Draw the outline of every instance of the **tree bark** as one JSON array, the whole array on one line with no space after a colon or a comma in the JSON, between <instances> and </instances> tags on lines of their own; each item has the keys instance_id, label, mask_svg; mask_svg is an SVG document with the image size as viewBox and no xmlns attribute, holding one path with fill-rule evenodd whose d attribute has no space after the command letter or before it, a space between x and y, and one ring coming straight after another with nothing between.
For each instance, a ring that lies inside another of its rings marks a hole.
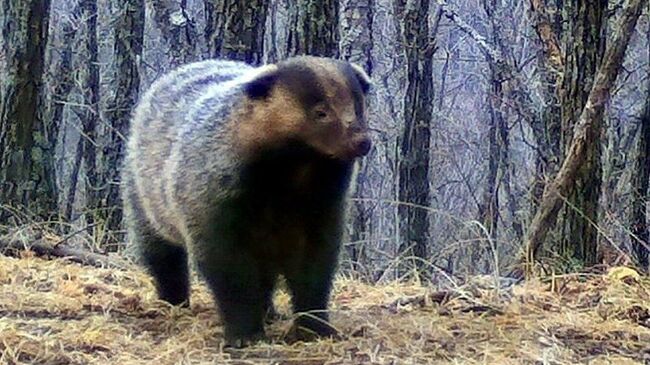
<instances>
[{"instance_id":1,"label":"tree bark","mask_svg":"<svg viewBox=\"0 0 650 365\"><path fill-rule=\"evenodd\" d=\"M288 37L287 54L290 56L307 54L308 55L328 57L335 57L339 54L338 49L339 31L338 33L339 0L291 0L289 6L290 6L289 17L289 33Z\"/></svg>"},{"instance_id":2,"label":"tree bark","mask_svg":"<svg viewBox=\"0 0 650 365\"><path fill-rule=\"evenodd\" d=\"M650 91L648 93L644 114L640 122L641 126L636 148L637 154L634 163L631 181L632 191L630 206L631 206L631 237L634 257L637 264L643 269L649 271L650 233L647 221L650 219L648 212L647 206L650 201L649 183L650 177Z\"/></svg>"},{"instance_id":3,"label":"tree bark","mask_svg":"<svg viewBox=\"0 0 650 365\"><path fill-rule=\"evenodd\" d=\"M373 45L373 20L374 0L344 0L341 4L342 8L341 33L341 57L359 65L372 77L372 66L371 53ZM370 216L371 204L356 199L350 206L350 214L352 221L350 240L356 244L346 247L352 263L352 270L357 273L363 270L364 249L370 236ZM353 183L355 187L355 196L364 196L368 190L367 181L369 156L358 162L358 173Z\"/></svg>"},{"instance_id":4,"label":"tree bark","mask_svg":"<svg viewBox=\"0 0 650 365\"><path fill-rule=\"evenodd\" d=\"M603 30L607 0L579 0L566 2L562 10L568 29L564 32L565 46L565 65L559 97L561 108L562 152L565 157L571 145L575 126L587 100L599 64L601 60L604 43ZM600 136L603 128L602 116L594 120L593 127L594 138L592 143L586 146L584 163L580 165L574 189L567 197L567 203L560 215L558 224L560 244L557 248L561 257L589 266L597 263L597 251L598 235L597 228L599 204L602 181L601 146Z\"/></svg>"},{"instance_id":5,"label":"tree bark","mask_svg":"<svg viewBox=\"0 0 650 365\"><path fill-rule=\"evenodd\" d=\"M650 227L647 225L650 220L650 214L648 211L648 205L650 202L650 192L649 188L650 180L650 67L648 67L647 76L647 85L645 109L640 121L640 129L636 147L636 157L633 162L633 167L631 179L632 192L630 205L631 237L634 258L637 264L643 269L647 271L650 269L649 264L650 242ZM650 25L646 36L649 45L650 43ZM650 59L650 47L647 52Z\"/></svg>"},{"instance_id":6,"label":"tree bark","mask_svg":"<svg viewBox=\"0 0 650 365\"><path fill-rule=\"evenodd\" d=\"M168 48L167 57L173 67L188 63L199 58L197 39L197 31L194 23L187 13L187 0L149 0L154 19L162 34L163 39Z\"/></svg>"},{"instance_id":7,"label":"tree bark","mask_svg":"<svg viewBox=\"0 0 650 365\"><path fill-rule=\"evenodd\" d=\"M4 78L1 83L0 100L0 202L7 205L25 207L37 215L46 218L56 213L57 199L57 192L54 169L54 151L52 147L58 131L57 127L42 118L44 66L45 50L48 39L48 32L50 1L46 0L1 0L0 5L0 22L3 40ZM7 217L6 210L0 208L0 222L5 221Z\"/></svg>"},{"instance_id":8,"label":"tree bark","mask_svg":"<svg viewBox=\"0 0 650 365\"><path fill-rule=\"evenodd\" d=\"M99 96L100 74L98 56L97 29L97 0L80 0L81 17L84 21L84 32L79 32L78 50L82 60L77 69L77 80L81 81L81 92L83 99L83 104L74 108L77 115L81 119L82 129L83 149L82 154L84 170L84 188L86 199L86 220L90 225L94 220L95 209L100 208L99 190L100 190L97 167L97 145L96 140L99 115ZM70 191L74 195L77 189L73 186ZM79 178L72 175L70 181L75 181ZM74 196L68 197L68 201L74 201Z\"/></svg>"},{"instance_id":9,"label":"tree bark","mask_svg":"<svg viewBox=\"0 0 650 365\"><path fill-rule=\"evenodd\" d=\"M542 44L544 51L547 64L551 66L555 71L560 72L563 68L563 58L558 35L554 27L554 23L550 15L544 0L530 0L530 12L534 28Z\"/></svg>"},{"instance_id":10,"label":"tree bark","mask_svg":"<svg viewBox=\"0 0 650 365\"><path fill-rule=\"evenodd\" d=\"M545 186L548 177L555 174L562 160L561 135L561 110L557 90L559 81L564 71L564 61L559 41L562 30L562 21L558 9L561 5L560 0L549 1L545 4L543 0L531 0L530 16L539 39L540 47L543 51L543 56L538 57L538 67L542 82L541 95L543 102L543 109L541 118L530 124L537 148L536 153L535 170L532 183L531 196L532 205L530 210L531 216L535 214L541 199ZM552 18L551 13L557 14Z\"/></svg>"},{"instance_id":11,"label":"tree bark","mask_svg":"<svg viewBox=\"0 0 650 365\"><path fill-rule=\"evenodd\" d=\"M574 189L583 165L589 157L591 144L599 143L599 131L604 109L622 64L629 41L646 0L627 0L623 7L620 25L604 55L603 60L581 114L575 125L573 136L567 150L566 156L556 176L545 188L540 206L531 223L525 242L528 263L532 263L545 239L549 230L554 227L558 213L562 207L564 200ZM513 274L520 273L516 269Z\"/></svg>"},{"instance_id":12,"label":"tree bark","mask_svg":"<svg viewBox=\"0 0 650 365\"><path fill-rule=\"evenodd\" d=\"M52 90L47 110L47 116L45 120L49 120L58 131L64 122L64 110L70 94L75 85L73 63L73 49L79 27L75 23L73 19L78 19L80 16L78 2L72 10L69 17L63 23L61 27L61 34L59 42L62 48L58 52L57 57L51 57L55 60L52 65L49 74L49 79L48 83ZM71 197L70 185L62 187L68 192L61 192L64 199L61 204L62 208L63 218L67 221L71 220L73 204L65 197ZM65 170L65 154L62 153L60 158L56 162L56 172L58 176L61 176ZM56 138L52 138L52 151L57 143L65 146L66 141L65 127L59 143ZM73 176L77 176L74 170L76 166L76 160L73 166ZM73 187L76 188L76 181Z\"/></svg>"},{"instance_id":13,"label":"tree bark","mask_svg":"<svg viewBox=\"0 0 650 365\"><path fill-rule=\"evenodd\" d=\"M205 0L206 24L205 34L208 47L208 57L243 61L250 64L256 65L261 63L263 55L264 32L269 4L269 0L227 0L223 1Z\"/></svg>"},{"instance_id":14,"label":"tree bark","mask_svg":"<svg viewBox=\"0 0 650 365\"><path fill-rule=\"evenodd\" d=\"M429 183L431 126L434 94L432 77L433 67L432 57L436 49L434 39L430 37L429 20L429 0L408 1L400 0L396 2L396 13L399 19L401 40L404 46L404 55L407 72L407 83L404 103L405 117L403 130L398 142L400 158L399 163L399 188L398 197L399 201L419 206L429 207L431 196ZM400 204L398 211L400 223L400 254L426 260L428 256L429 220L427 210ZM422 260L416 260L416 267L422 268ZM436 18L439 20L442 11L439 7Z\"/></svg>"},{"instance_id":15,"label":"tree bark","mask_svg":"<svg viewBox=\"0 0 650 365\"><path fill-rule=\"evenodd\" d=\"M145 7L144 0L117 0L116 8L121 10L114 24L113 62L116 72L112 87L115 91L108 103L106 112L108 126L103 134L105 136L99 161L99 165L101 186L105 187L102 191L101 205L104 209L97 212L100 219L106 222L106 229L114 234L120 230L122 219L122 212L119 191L119 173L124 155L124 150L132 111L138 100L140 81L141 80L138 62L142 55L143 51L145 16ZM112 238L117 241L122 239L123 235L119 234Z\"/></svg>"},{"instance_id":16,"label":"tree bark","mask_svg":"<svg viewBox=\"0 0 650 365\"><path fill-rule=\"evenodd\" d=\"M499 205L498 186L502 182L498 182L499 172L503 172L502 157L507 141L501 141L502 132L504 128L505 120L503 113L503 106L504 90L503 79L500 66L488 57L488 62L490 74L490 85L488 101L489 113L488 127L487 160L488 167L484 191L478 209L479 220L487 231L489 241L496 242L499 217ZM490 22L492 43L498 48L501 53L505 53L501 40L502 29L500 23L501 18L495 0L485 0L482 5ZM473 254L478 257L473 258L472 262L477 263L482 260L484 263L483 272L490 272L491 245L487 242L481 240L481 250L474 250Z\"/></svg>"}]
</instances>

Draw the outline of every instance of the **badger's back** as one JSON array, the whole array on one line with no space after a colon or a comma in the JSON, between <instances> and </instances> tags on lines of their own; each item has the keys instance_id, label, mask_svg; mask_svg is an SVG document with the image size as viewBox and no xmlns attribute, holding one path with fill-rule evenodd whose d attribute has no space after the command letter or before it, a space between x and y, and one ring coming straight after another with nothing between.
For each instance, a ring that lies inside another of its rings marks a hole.
<instances>
[{"instance_id":1,"label":"badger's back","mask_svg":"<svg viewBox=\"0 0 650 365\"><path fill-rule=\"evenodd\" d=\"M202 191L189 192L182 190L184 186L208 188L207 184L199 184L194 180L191 185L186 182L205 176L206 165L215 164L210 159L217 155L219 151L209 151L213 145L223 145L216 139L223 129L227 116L228 106L235 102L232 98L236 96L236 80L253 68L243 63L228 61L210 60L187 65L173 71L157 80L142 97L135 110L130 129L122 175L123 195L128 227L137 225L146 227L170 242L182 244L187 240L187 214L181 210L187 199L203 199Z\"/></svg>"}]
</instances>

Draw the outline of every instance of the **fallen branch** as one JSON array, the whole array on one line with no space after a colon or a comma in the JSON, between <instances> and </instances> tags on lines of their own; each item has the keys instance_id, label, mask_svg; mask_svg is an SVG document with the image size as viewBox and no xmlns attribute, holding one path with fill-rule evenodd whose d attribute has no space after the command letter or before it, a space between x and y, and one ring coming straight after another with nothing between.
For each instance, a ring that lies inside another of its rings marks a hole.
<instances>
[{"instance_id":1,"label":"fallen branch","mask_svg":"<svg viewBox=\"0 0 650 365\"><path fill-rule=\"evenodd\" d=\"M105 255L92 252L82 249L72 247L62 244L62 242L52 243L43 238L42 234L36 232L26 236L18 234L10 234L0 237L0 253L11 256L17 256L19 252L29 250L33 252L38 256L65 258L70 261L89 266L125 269L130 266L127 262L109 257Z\"/></svg>"}]
</instances>

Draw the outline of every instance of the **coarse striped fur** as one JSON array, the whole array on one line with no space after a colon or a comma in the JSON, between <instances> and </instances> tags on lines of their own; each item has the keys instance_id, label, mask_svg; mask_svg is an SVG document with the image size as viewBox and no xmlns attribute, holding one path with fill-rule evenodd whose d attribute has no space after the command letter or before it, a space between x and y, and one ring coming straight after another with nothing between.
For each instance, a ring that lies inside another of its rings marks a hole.
<instances>
[{"instance_id":1,"label":"coarse striped fur","mask_svg":"<svg viewBox=\"0 0 650 365\"><path fill-rule=\"evenodd\" d=\"M371 83L363 70L347 62L315 57L296 57L279 63L256 68L239 62L212 60L186 65L157 80L142 97L134 113L122 175L124 208L129 236L139 247L144 260L155 280L161 298L177 305L188 301L187 258L193 258L215 295L226 325L226 338L231 345L243 345L261 336L263 312L268 309L274 282L278 275L285 275L292 294L295 311L325 310L340 243L344 200L354 159L366 154L370 147L366 122L365 96ZM321 335L332 334L331 327L305 316L295 324ZM317 314L324 322L327 314Z\"/></svg>"}]
</instances>

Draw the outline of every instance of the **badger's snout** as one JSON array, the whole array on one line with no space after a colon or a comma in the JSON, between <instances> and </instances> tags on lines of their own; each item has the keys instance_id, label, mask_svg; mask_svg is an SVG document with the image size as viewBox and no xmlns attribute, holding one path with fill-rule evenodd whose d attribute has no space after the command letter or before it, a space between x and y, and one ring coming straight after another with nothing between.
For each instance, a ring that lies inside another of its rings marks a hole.
<instances>
[{"instance_id":1,"label":"badger's snout","mask_svg":"<svg viewBox=\"0 0 650 365\"><path fill-rule=\"evenodd\" d=\"M368 154L372 146L372 144L371 140L367 137L363 137L359 139L359 140L355 142L354 146L355 156L358 157L364 156Z\"/></svg>"},{"instance_id":2,"label":"badger's snout","mask_svg":"<svg viewBox=\"0 0 650 365\"><path fill-rule=\"evenodd\" d=\"M352 138L350 138L347 149L346 157L350 159L358 158L364 156L368 154L372 146L372 142L368 136L364 134L360 134Z\"/></svg>"}]
</instances>

